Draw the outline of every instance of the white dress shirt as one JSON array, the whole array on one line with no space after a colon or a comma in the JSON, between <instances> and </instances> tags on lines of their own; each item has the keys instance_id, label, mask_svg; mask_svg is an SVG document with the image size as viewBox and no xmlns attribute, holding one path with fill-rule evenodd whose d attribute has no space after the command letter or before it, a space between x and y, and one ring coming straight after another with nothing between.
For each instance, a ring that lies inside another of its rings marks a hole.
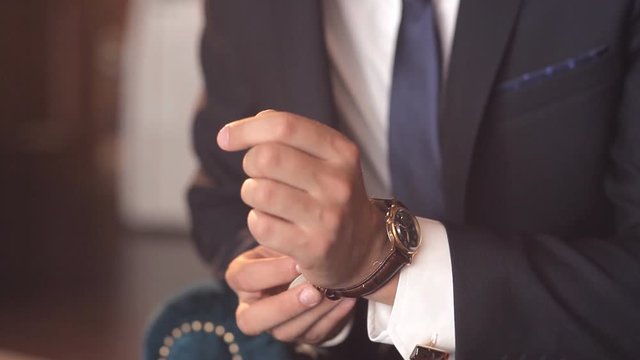
<instances>
[{"instance_id":1,"label":"white dress shirt","mask_svg":"<svg viewBox=\"0 0 640 360\"><path fill-rule=\"evenodd\" d=\"M336 104L342 120L342 129L360 146L362 154L362 167L369 196L389 198L391 185L388 157L388 134L390 95L397 34L401 19L402 0L323 0L326 44L332 66L331 77ZM412 264L401 271L397 292L393 307L375 302L369 302L368 329L370 340L393 344L406 360L410 355L415 346L433 344L437 347L453 353L455 349L455 333L452 272L447 233L442 223L419 218L423 240L422 245ZM445 80L447 72L460 0L433 0L442 48Z\"/></svg>"}]
</instances>

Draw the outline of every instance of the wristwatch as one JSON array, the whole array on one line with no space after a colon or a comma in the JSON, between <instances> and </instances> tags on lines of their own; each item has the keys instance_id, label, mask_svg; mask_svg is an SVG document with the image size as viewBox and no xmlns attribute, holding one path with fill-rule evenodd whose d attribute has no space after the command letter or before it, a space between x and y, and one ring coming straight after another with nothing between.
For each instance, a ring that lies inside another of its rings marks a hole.
<instances>
[{"instance_id":1,"label":"wristwatch","mask_svg":"<svg viewBox=\"0 0 640 360\"><path fill-rule=\"evenodd\" d=\"M328 299L337 300L344 297L353 298L366 296L378 290L392 279L405 265L410 264L420 245L421 241L420 228L417 220L400 201L393 199L371 199L372 203L385 214L386 241L390 242L391 248L378 267L359 284L348 287L331 289L317 287Z\"/></svg>"}]
</instances>

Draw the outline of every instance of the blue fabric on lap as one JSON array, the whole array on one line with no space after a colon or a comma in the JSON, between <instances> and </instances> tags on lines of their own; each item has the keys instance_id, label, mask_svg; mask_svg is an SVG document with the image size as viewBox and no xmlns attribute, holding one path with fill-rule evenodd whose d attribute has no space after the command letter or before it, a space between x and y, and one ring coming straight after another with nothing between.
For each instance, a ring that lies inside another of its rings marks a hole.
<instances>
[{"instance_id":1,"label":"blue fabric on lap","mask_svg":"<svg viewBox=\"0 0 640 360\"><path fill-rule=\"evenodd\" d=\"M165 359L170 360L233 360L233 351L244 360L291 360L286 346L266 334L254 337L245 336L237 327L235 321L235 311L237 304L237 298L225 283L213 283L190 289L179 295L170 301L155 318L148 329L144 344L144 360L151 360Z\"/></svg>"}]
</instances>

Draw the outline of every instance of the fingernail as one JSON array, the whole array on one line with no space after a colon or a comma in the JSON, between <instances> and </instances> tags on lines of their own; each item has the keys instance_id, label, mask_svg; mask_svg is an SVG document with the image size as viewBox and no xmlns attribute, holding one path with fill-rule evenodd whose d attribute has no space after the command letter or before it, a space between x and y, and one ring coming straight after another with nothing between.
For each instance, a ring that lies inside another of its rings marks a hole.
<instances>
[{"instance_id":1,"label":"fingernail","mask_svg":"<svg viewBox=\"0 0 640 360\"><path fill-rule=\"evenodd\" d=\"M262 115L266 113L272 112L276 111L272 109L268 109L266 110L261 111L255 115L257 116L255 117Z\"/></svg>"},{"instance_id":2,"label":"fingernail","mask_svg":"<svg viewBox=\"0 0 640 360\"><path fill-rule=\"evenodd\" d=\"M322 299L322 295L315 289L311 287L305 287L299 295L299 301L303 304L309 307L313 307L320 303Z\"/></svg>"},{"instance_id":3,"label":"fingernail","mask_svg":"<svg viewBox=\"0 0 640 360\"><path fill-rule=\"evenodd\" d=\"M217 142L219 146L223 149L224 149L228 148L229 142L229 131L228 126L224 126L219 132L217 136Z\"/></svg>"}]
</instances>

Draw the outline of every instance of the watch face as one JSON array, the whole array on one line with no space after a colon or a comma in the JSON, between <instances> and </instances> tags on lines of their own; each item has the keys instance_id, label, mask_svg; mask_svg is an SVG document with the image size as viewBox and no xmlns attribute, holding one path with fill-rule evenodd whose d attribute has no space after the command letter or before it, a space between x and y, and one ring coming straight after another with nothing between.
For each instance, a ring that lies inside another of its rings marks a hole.
<instances>
[{"instance_id":1,"label":"watch face","mask_svg":"<svg viewBox=\"0 0 640 360\"><path fill-rule=\"evenodd\" d=\"M397 236L401 243L410 251L415 251L420 243L420 235L413 216L403 208L400 208L395 214L393 224Z\"/></svg>"}]
</instances>

